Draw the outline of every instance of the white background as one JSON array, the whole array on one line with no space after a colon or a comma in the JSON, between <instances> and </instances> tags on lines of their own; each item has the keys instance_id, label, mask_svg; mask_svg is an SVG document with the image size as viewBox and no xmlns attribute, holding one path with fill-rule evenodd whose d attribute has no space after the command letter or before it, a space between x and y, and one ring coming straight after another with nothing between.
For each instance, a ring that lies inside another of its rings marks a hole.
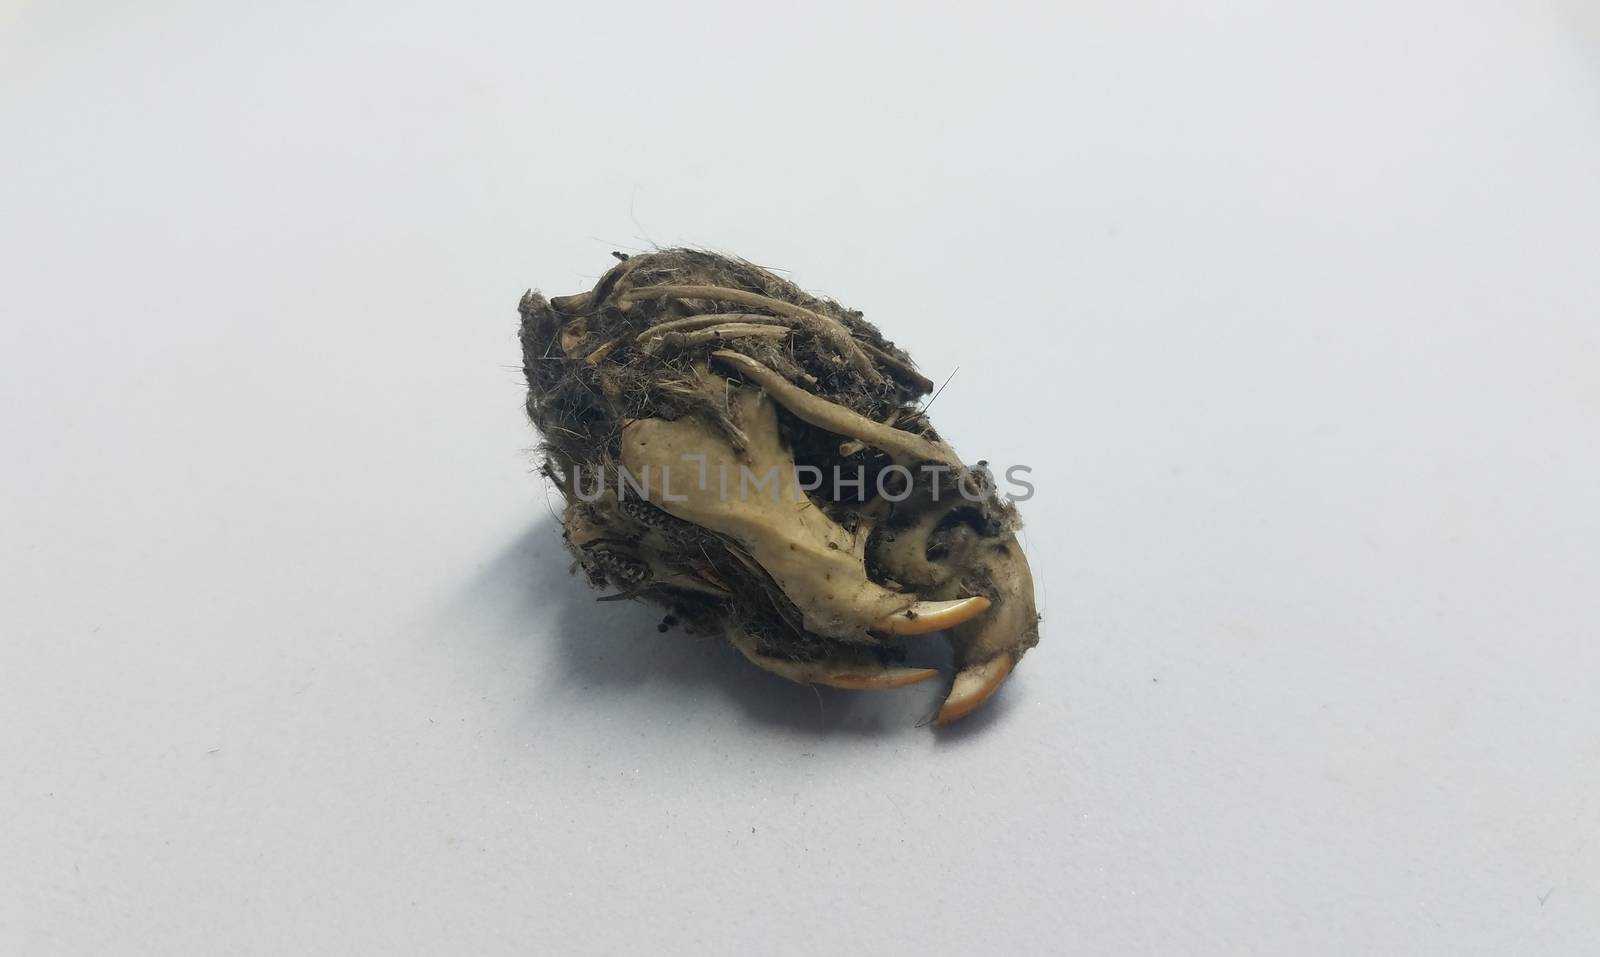
<instances>
[{"instance_id":1,"label":"white background","mask_svg":"<svg viewBox=\"0 0 1600 957\"><path fill-rule=\"evenodd\" d=\"M6 0L0 39L0 945L3 954L598 954L603 953L1584 954L1600 945L1600 11L1593 2L1130 3L907 6L467 3L80 4ZM947 387L933 417L966 457L1035 468L1026 539L1042 598L1044 640L985 714L948 733L920 727L941 689L819 694L757 673L725 648L655 631L651 609L606 604L570 575L523 416L515 306L524 289L585 290L620 249L701 244L771 265L864 311Z\"/></svg>"}]
</instances>

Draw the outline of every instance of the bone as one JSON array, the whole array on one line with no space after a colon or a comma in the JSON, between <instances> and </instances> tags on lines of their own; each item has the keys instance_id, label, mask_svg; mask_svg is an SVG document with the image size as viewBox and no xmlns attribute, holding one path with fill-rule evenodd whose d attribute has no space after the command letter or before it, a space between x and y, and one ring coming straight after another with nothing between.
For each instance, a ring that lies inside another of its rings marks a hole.
<instances>
[{"instance_id":1,"label":"bone","mask_svg":"<svg viewBox=\"0 0 1600 957\"><path fill-rule=\"evenodd\" d=\"M658 323L643 330L636 336L636 340L643 341L672 332L687 332L728 323L739 323L787 326L792 327L800 324L793 317L748 313L714 313L695 315L679 319Z\"/></svg>"},{"instance_id":2,"label":"bone","mask_svg":"<svg viewBox=\"0 0 1600 957\"><path fill-rule=\"evenodd\" d=\"M870 643L876 640L870 633L887 619L916 607L918 597L889 590L867 579L863 557L866 529L851 534L819 510L798 486L793 457L780 441L773 402L753 388L736 387L729 396L729 409L748 437L742 461L719 433L695 418L634 420L623 426L622 462L635 477L656 476L646 496L666 512L732 539L745 549L802 613L806 630L837 640ZM706 455L708 472L715 476L719 466L728 470L726 490L714 476L701 489L697 469L688 465L688 456ZM759 489L753 482L775 475L775 482ZM665 488L661 479L666 474L678 476ZM747 486L742 468L752 476Z\"/></svg>"},{"instance_id":3,"label":"bone","mask_svg":"<svg viewBox=\"0 0 1600 957\"><path fill-rule=\"evenodd\" d=\"M931 561L927 556L929 542L935 530L958 504L952 504L950 508L929 507L909 525L882 536L879 540L875 557L881 567L889 576L921 593L928 594L938 590L963 570L959 557L954 561L949 557Z\"/></svg>"},{"instance_id":4,"label":"bone","mask_svg":"<svg viewBox=\"0 0 1600 957\"><path fill-rule=\"evenodd\" d=\"M1022 656L1040 639L1031 572L1024 552L1014 535L986 547L975 559L991 579L988 592L994 596L994 606L985 614L955 627L950 633L958 673L935 723L946 724L966 716L996 693Z\"/></svg>"},{"instance_id":5,"label":"bone","mask_svg":"<svg viewBox=\"0 0 1600 957\"><path fill-rule=\"evenodd\" d=\"M741 634L730 635L730 641L752 664L795 683L821 685L848 690L886 690L923 682L938 676L937 669L884 665L858 654L845 659L825 659L818 661L796 661L763 654L749 636Z\"/></svg>"},{"instance_id":6,"label":"bone","mask_svg":"<svg viewBox=\"0 0 1600 957\"><path fill-rule=\"evenodd\" d=\"M886 667L875 673L840 673L823 675L815 682L832 687L851 690L879 690L896 688L925 681L938 676L939 672L935 669L899 667Z\"/></svg>"},{"instance_id":7,"label":"bone","mask_svg":"<svg viewBox=\"0 0 1600 957\"><path fill-rule=\"evenodd\" d=\"M700 299L726 302L766 309L776 314L796 319L821 338L827 340L869 383L881 382L881 377L873 363L845 326L836 320L801 306L748 291L716 286L688 285L661 285L632 288L623 293L620 303L625 307L636 301L655 299Z\"/></svg>"},{"instance_id":8,"label":"bone","mask_svg":"<svg viewBox=\"0 0 1600 957\"><path fill-rule=\"evenodd\" d=\"M787 337L793 330L781 325L730 322L688 331L669 332L646 341L643 348L646 353L653 354L665 347L683 348L701 344L739 338L766 338L779 339Z\"/></svg>"},{"instance_id":9,"label":"bone","mask_svg":"<svg viewBox=\"0 0 1600 957\"><path fill-rule=\"evenodd\" d=\"M904 383L914 388L919 396L933 391L934 383L921 373L912 365L902 360L887 350L881 349L869 343L864 343L863 348L875 360L887 368Z\"/></svg>"},{"instance_id":10,"label":"bone","mask_svg":"<svg viewBox=\"0 0 1600 957\"><path fill-rule=\"evenodd\" d=\"M592 367L596 366L622 342L618 339L612 339L596 347L584 359L586 365Z\"/></svg>"},{"instance_id":11,"label":"bone","mask_svg":"<svg viewBox=\"0 0 1600 957\"><path fill-rule=\"evenodd\" d=\"M741 353L729 350L712 352L712 357L737 370L741 376L758 385L776 401L804 421L837 434L854 438L887 452L903 464L933 462L946 465L954 471L965 471L962 463L949 447L876 422L845 407L818 397L794 385L760 362Z\"/></svg>"}]
</instances>

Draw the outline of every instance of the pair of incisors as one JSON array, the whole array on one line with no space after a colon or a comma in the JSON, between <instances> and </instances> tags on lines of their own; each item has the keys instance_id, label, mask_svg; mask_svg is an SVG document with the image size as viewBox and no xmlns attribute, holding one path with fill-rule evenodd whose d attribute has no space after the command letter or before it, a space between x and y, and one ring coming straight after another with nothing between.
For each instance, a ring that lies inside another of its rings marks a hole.
<instances>
[{"instance_id":1,"label":"pair of incisors","mask_svg":"<svg viewBox=\"0 0 1600 957\"><path fill-rule=\"evenodd\" d=\"M747 384L723 380L702 365L697 374L726 394L728 414L743 434L736 449L725 432L694 417L636 419L624 423L621 446L623 465L634 475L685 473L684 461L703 457L712 470L724 464L737 475L741 466L760 476L777 473L779 487L756 494L734 494L712 482L659 483L645 494L661 510L735 541L765 572L800 612L806 630L833 640L836 653L820 660L797 660L764 651L760 638L735 629L728 639L754 664L795 682L861 690L889 689L933 679L939 671L885 664L872 650L888 637L948 631L957 673L934 722L943 725L966 716L998 690L1025 651L1039 641L1032 578L1024 553L1009 528L987 528L969 519L974 510L966 498L908 507L866 509L854 528L848 530L817 507L797 484L794 457L780 436L774 402L812 425L878 448L909 467L932 462L952 468L959 481L977 482L947 445L885 426L801 390L745 354L721 350L712 359ZM873 568L892 588L868 577L869 540ZM894 531L872 536L875 525Z\"/></svg>"}]
</instances>

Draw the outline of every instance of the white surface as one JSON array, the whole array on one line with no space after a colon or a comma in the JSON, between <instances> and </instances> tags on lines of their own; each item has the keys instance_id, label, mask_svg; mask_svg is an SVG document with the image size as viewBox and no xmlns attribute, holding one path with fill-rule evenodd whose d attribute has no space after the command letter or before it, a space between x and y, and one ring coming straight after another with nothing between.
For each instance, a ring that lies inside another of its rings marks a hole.
<instances>
[{"instance_id":1,"label":"white surface","mask_svg":"<svg viewBox=\"0 0 1600 957\"><path fill-rule=\"evenodd\" d=\"M83 5L9 2L0 39L0 420L6 451L0 486L0 952L8 954L692 953L1581 954L1600 942L1600 15L1589 3L1094 4L861 10L613 3L398 9L389 4ZM868 697L785 686L694 640L656 634L649 609L601 604L566 569L521 410L514 304L530 284L556 295L587 288L617 248L699 243L775 265L863 310L949 386L934 412L966 456L1034 466L1040 494L1024 506L1046 637L990 712L948 735L917 727L937 688Z\"/></svg>"}]
</instances>

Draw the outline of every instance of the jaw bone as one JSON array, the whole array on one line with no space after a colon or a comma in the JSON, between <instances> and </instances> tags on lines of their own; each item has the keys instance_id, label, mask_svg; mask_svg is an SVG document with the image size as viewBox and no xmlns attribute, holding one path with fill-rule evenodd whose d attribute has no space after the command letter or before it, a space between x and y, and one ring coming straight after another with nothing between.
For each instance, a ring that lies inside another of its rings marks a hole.
<instances>
[{"instance_id":1,"label":"jaw bone","mask_svg":"<svg viewBox=\"0 0 1600 957\"><path fill-rule=\"evenodd\" d=\"M1040 640L1031 572L1025 554L1013 534L1001 541L985 544L972 559L990 579L988 587L998 596L994 607L986 616L957 625L950 634L958 670L951 689L934 723L943 726L968 715L998 690L1023 654Z\"/></svg>"}]
</instances>

